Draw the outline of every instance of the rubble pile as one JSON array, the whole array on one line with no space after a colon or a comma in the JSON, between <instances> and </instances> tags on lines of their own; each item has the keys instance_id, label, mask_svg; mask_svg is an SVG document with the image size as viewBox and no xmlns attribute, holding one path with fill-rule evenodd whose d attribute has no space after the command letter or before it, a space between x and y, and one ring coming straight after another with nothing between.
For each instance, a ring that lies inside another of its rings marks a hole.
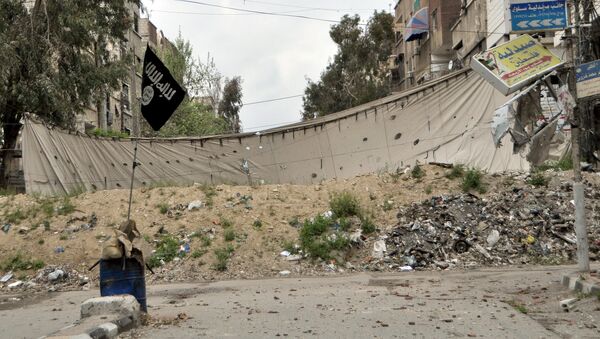
<instances>
[{"instance_id":1,"label":"rubble pile","mask_svg":"<svg viewBox=\"0 0 600 339\"><path fill-rule=\"evenodd\" d=\"M33 275L22 280L17 278L12 272L5 274L0 280L0 291L5 289L13 292L17 290L38 291L49 291L86 290L90 288L92 283L90 277L80 273L67 265L54 266L56 265L50 265L39 270Z\"/></svg>"},{"instance_id":2,"label":"rubble pile","mask_svg":"<svg viewBox=\"0 0 600 339\"><path fill-rule=\"evenodd\" d=\"M381 256L379 264L394 269L405 267L428 269L434 268L465 267L482 265L493 266L512 264L558 264L575 260L576 240L574 229L574 207L572 201L572 187L570 183L563 183L553 190L524 187L514 187L505 191L495 193L484 199L471 194L462 194L438 196L422 202L413 204L400 210L398 214L399 224L381 238L386 242L384 247L381 241L374 246L373 257ZM594 259L600 249L600 235L595 221L598 217L597 207L600 191L589 185L586 189L588 226L590 237L590 256Z\"/></svg>"}]
</instances>

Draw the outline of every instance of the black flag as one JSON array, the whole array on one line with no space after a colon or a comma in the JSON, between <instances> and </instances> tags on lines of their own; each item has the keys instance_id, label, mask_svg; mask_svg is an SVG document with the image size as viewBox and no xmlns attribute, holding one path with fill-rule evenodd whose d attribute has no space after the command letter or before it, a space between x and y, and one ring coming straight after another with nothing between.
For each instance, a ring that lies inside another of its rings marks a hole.
<instances>
[{"instance_id":1,"label":"black flag","mask_svg":"<svg viewBox=\"0 0 600 339\"><path fill-rule=\"evenodd\" d=\"M143 116L154 130L157 131L167 122L184 98L186 93L184 89L179 85L162 62L151 49L147 47L144 58L142 87L141 110Z\"/></svg>"}]
</instances>

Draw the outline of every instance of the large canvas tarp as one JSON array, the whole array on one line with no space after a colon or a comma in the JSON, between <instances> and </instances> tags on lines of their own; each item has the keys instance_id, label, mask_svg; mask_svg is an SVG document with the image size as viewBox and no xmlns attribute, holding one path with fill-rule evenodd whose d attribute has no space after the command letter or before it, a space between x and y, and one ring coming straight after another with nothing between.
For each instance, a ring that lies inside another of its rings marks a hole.
<instances>
[{"instance_id":1,"label":"large canvas tarp","mask_svg":"<svg viewBox=\"0 0 600 339\"><path fill-rule=\"evenodd\" d=\"M473 72L462 71L407 92L399 93L355 108L318 119L255 133L217 136L197 139L175 139L165 140L139 139L138 158L140 165L136 170L135 187L160 183L187 184L195 182L213 184L225 183L234 184L290 183L297 184L317 183L325 179L344 178L385 170L392 171L409 164L433 162L459 163L493 172L528 169L528 163L521 154L513 154L511 141L499 148L494 147L490 125L495 109L508 100ZM44 194L62 194L82 189L93 190L129 187L134 141L124 139L116 140L93 137L51 129L30 119L25 122L23 133L23 165L27 192L38 192Z\"/></svg>"}]
</instances>

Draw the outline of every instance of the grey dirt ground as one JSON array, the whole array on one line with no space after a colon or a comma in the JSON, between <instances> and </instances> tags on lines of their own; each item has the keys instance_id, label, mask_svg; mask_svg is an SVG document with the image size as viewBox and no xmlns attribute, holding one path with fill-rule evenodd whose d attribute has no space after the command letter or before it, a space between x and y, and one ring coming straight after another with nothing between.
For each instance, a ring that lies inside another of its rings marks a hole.
<instances>
[{"instance_id":1,"label":"grey dirt ground","mask_svg":"<svg viewBox=\"0 0 600 339\"><path fill-rule=\"evenodd\" d=\"M436 338L459 337L516 338L599 338L600 302L595 298L580 295L581 300L571 313L562 312L559 305L561 299L575 296L559 284L560 276L574 267L514 267L509 269L439 272L422 272L391 274L360 274L327 278L307 278L293 277L281 279L224 281L220 282L158 286L149 286L148 299L150 318L147 325L120 336L124 338L173 338L222 337L261 338L269 337L382 338ZM40 299L12 301L8 297L0 306L0 338L35 338L55 331L77 319L81 301L97 295L98 291L52 294Z\"/></svg>"}]
</instances>

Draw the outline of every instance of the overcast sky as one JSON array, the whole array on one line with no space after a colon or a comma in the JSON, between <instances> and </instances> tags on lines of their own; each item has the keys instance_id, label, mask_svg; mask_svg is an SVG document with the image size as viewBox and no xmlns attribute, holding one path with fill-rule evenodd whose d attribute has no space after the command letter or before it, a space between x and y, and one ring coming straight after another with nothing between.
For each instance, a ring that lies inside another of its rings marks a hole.
<instances>
[{"instance_id":1,"label":"overcast sky","mask_svg":"<svg viewBox=\"0 0 600 339\"><path fill-rule=\"evenodd\" d=\"M144 0L151 20L170 40L174 40L180 29L184 38L190 41L196 54L205 60L209 51L222 75L229 77L240 75L243 80L243 102L248 103L303 94L308 78L316 80L336 51L336 47L329 37L329 30L332 23L298 18L247 13L174 0ZM391 0L213 0L197 0L206 4L225 6L255 11L272 12L335 20L348 13L358 13L365 22L375 9L390 11ZM253 131L299 121L302 108L302 97L292 99L245 106L240 113L244 131Z\"/></svg>"}]
</instances>

